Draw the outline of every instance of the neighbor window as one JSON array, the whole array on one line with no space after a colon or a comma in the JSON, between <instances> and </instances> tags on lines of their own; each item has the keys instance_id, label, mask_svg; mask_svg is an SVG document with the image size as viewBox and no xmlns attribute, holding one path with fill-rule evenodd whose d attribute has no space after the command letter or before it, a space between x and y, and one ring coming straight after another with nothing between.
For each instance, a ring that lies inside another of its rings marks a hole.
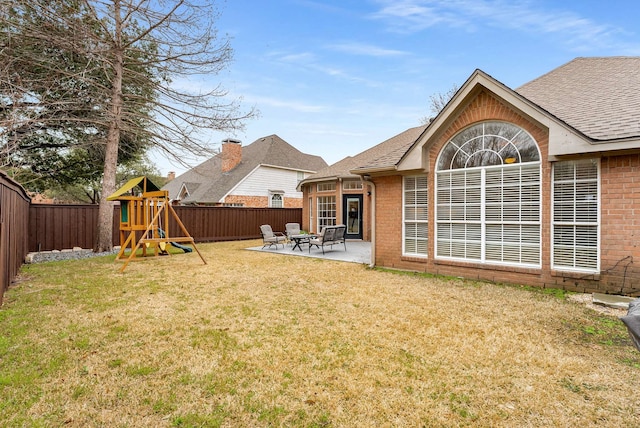
<instances>
[{"instance_id":1,"label":"neighbor window","mask_svg":"<svg viewBox=\"0 0 640 428\"><path fill-rule=\"evenodd\" d=\"M270 195L270 207L273 208L283 208L283 195L280 193L275 193Z\"/></svg>"},{"instance_id":2,"label":"neighbor window","mask_svg":"<svg viewBox=\"0 0 640 428\"><path fill-rule=\"evenodd\" d=\"M317 198L317 219L318 225L317 232L321 231L323 227L336 225L336 196L324 196Z\"/></svg>"},{"instance_id":3,"label":"neighbor window","mask_svg":"<svg viewBox=\"0 0 640 428\"><path fill-rule=\"evenodd\" d=\"M443 148L437 161L436 182L436 254L438 258L496 264L532 267L541 267L541 168L538 147L534 139L523 129L513 124L503 122L489 121L474 125L456 134Z\"/></svg>"},{"instance_id":4,"label":"neighbor window","mask_svg":"<svg viewBox=\"0 0 640 428\"><path fill-rule=\"evenodd\" d=\"M424 174L419 176L410 176L404 177L403 185L404 189L403 202L404 208L403 221L403 253L407 255L423 256L427 256L428 232L428 205L427 178Z\"/></svg>"},{"instance_id":5,"label":"neighbor window","mask_svg":"<svg viewBox=\"0 0 640 428\"><path fill-rule=\"evenodd\" d=\"M598 161L593 159L585 160L556 162L553 167L553 268L558 269L595 272L599 270L599 174Z\"/></svg>"}]
</instances>

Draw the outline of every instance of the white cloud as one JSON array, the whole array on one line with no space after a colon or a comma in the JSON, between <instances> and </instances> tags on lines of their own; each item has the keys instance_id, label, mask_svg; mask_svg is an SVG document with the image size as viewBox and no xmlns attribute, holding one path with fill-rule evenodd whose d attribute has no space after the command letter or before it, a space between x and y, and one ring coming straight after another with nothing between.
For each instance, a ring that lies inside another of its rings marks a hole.
<instances>
[{"instance_id":1,"label":"white cloud","mask_svg":"<svg viewBox=\"0 0 640 428\"><path fill-rule=\"evenodd\" d=\"M615 38L625 34L621 29L598 23L569 10L556 8L543 10L529 1L485 0L379 0L380 8L371 18L386 21L392 30L402 32L417 32L436 25L440 25L466 29L471 32L476 31L482 25L538 34L559 35L569 46L578 47L586 45L605 47L621 43Z\"/></svg>"},{"instance_id":2,"label":"white cloud","mask_svg":"<svg viewBox=\"0 0 640 428\"><path fill-rule=\"evenodd\" d=\"M279 62L285 64L288 68L292 67L298 67L303 69L346 81L359 83L371 87L377 87L381 85L379 82L357 76L349 72L343 67L325 64L316 54L308 52L294 53L272 53L268 55L272 61Z\"/></svg>"},{"instance_id":3,"label":"white cloud","mask_svg":"<svg viewBox=\"0 0 640 428\"><path fill-rule=\"evenodd\" d=\"M351 54L375 57L379 57L400 56L407 55L410 53L399 50L387 49L372 45L354 42L346 42L348 43L343 43L328 45L327 48L333 50Z\"/></svg>"},{"instance_id":4,"label":"white cloud","mask_svg":"<svg viewBox=\"0 0 640 428\"><path fill-rule=\"evenodd\" d=\"M379 19L387 22L392 30L404 33L418 32L436 25L442 25L455 26L459 23L459 19L449 11L446 10L446 5L440 5L436 2L417 0L406 0L402 1L386 0L377 1L382 5L380 10L370 16L374 19Z\"/></svg>"},{"instance_id":5,"label":"white cloud","mask_svg":"<svg viewBox=\"0 0 640 428\"><path fill-rule=\"evenodd\" d=\"M326 106L308 104L301 102L290 100L286 100L270 97L252 96L248 94L245 98L246 100L256 104L260 109L260 105L281 108L307 113L319 113L327 110Z\"/></svg>"}]
</instances>

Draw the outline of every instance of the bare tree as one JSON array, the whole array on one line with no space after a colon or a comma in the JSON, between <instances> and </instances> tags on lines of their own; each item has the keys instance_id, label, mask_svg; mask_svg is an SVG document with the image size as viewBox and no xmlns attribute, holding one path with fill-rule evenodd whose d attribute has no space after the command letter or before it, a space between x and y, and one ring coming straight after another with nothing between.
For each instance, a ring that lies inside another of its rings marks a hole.
<instances>
[{"instance_id":1,"label":"bare tree","mask_svg":"<svg viewBox=\"0 0 640 428\"><path fill-rule=\"evenodd\" d=\"M430 115L424 116L421 120L421 124L427 124L431 122L442 110L448 103L459 89L458 85L452 85L454 86L445 93L438 93L430 95Z\"/></svg>"},{"instance_id":2,"label":"bare tree","mask_svg":"<svg viewBox=\"0 0 640 428\"><path fill-rule=\"evenodd\" d=\"M0 93L0 106L12 120L0 124L0 131L10 131L11 136L0 136L0 143L10 147L10 141L18 141L29 123L36 123L39 133L57 137L64 134L63 145L71 139L95 136L91 144L101 143L104 160L99 215L99 228L96 252L111 249L113 205L105 199L115 191L118 154L124 140L135 140L151 146L180 161L183 152L199 155L208 154L212 148L204 135L204 131L234 131L242 128L244 120L255 116L255 111L241 112L238 100L230 100L226 91L219 85L194 91L188 88L205 77L215 76L229 65L232 53L228 39L218 39L215 24L218 14L211 2L179 0L1 0L0 27L7 35L28 34L27 38L5 38L0 50L11 61L3 86L14 90ZM20 84L21 71L35 67L42 70L41 76L52 76L46 82L50 89L38 92L31 89L30 84ZM42 96L54 92L58 87L55 78L70 77L71 87L67 92L75 94L80 86L86 86L83 100L65 98L53 99ZM56 54L35 64L13 55L23 53L43 45ZM41 112L52 103L64 107L56 109L57 115L43 116ZM62 126L66 129L73 128L82 130L74 134L49 132ZM24 110L25 103L34 103L35 107ZM32 19L22 19L28 13Z\"/></svg>"}]
</instances>

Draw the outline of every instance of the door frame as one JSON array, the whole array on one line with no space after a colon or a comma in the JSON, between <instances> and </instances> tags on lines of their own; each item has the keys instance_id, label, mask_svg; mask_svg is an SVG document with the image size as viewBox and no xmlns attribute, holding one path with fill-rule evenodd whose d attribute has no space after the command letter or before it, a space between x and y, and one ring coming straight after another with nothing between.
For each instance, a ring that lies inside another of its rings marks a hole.
<instances>
[{"instance_id":1,"label":"door frame","mask_svg":"<svg viewBox=\"0 0 640 428\"><path fill-rule=\"evenodd\" d=\"M363 194L343 194L342 207L342 216L343 222L347 227L345 234L346 239L363 239ZM353 202L357 202L357 206L354 215L349 215L353 212L349 209L353 207ZM348 233L353 231L353 226L357 225L357 233Z\"/></svg>"}]
</instances>

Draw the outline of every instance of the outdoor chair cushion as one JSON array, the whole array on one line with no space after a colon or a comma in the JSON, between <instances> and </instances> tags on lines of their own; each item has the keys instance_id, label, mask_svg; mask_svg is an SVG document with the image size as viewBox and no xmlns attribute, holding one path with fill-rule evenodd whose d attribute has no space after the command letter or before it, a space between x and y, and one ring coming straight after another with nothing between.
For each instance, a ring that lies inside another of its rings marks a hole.
<instances>
[{"instance_id":1,"label":"outdoor chair cushion","mask_svg":"<svg viewBox=\"0 0 640 428\"><path fill-rule=\"evenodd\" d=\"M284 245L284 241L288 238L281 232L273 232L273 231L270 225L261 225L260 228L263 239L263 249L267 246L271 247L271 246L275 245L276 249L278 244Z\"/></svg>"},{"instance_id":2,"label":"outdoor chair cushion","mask_svg":"<svg viewBox=\"0 0 640 428\"><path fill-rule=\"evenodd\" d=\"M298 223L286 223L285 228L285 233L289 242L291 242L291 236L294 235L298 235L301 233L300 224Z\"/></svg>"},{"instance_id":3,"label":"outdoor chair cushion","mask_svg":"<svg viewBox=\"0 0 640 428\"><path fill-rule=\"evenodd\" d=\"M309 244L309 253L313 245L322 249L324 255L324 246L332 246L336 244L343 244L346 252L346 243L344 235L345 235L346 225L337 225L335 226L325 226L317 237L310 239Z\"/></svg>"}]
</instances>

